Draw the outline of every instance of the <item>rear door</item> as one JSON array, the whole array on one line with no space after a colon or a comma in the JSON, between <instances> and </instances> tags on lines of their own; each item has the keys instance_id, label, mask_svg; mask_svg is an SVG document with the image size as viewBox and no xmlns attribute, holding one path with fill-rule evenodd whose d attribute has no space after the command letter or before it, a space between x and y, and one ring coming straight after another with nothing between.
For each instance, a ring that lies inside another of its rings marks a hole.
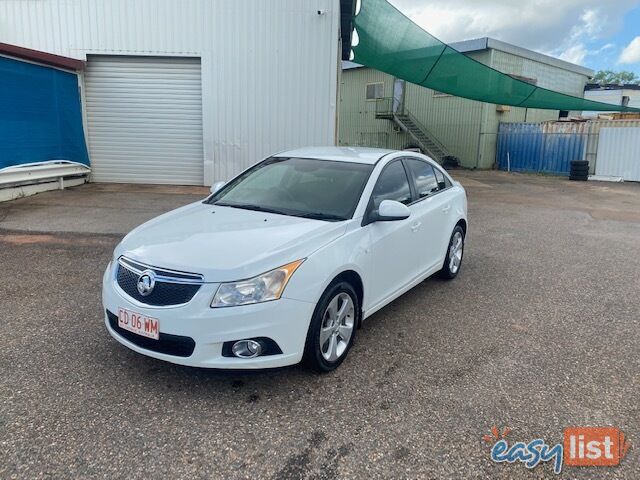
<instances>
[{"instance_id":1,"label":"rear door","mask_svg":"<svg viewBox=\"0 0 640 480\"><path fill-rule=\"evenodd\" d=\"M414 254L416 258L415 267L418 275L439 267L443 264L451 230L450 222L453 196L450 183L438 167L432 165L428 162L417 158L404 158L404 162L415 189L416 199L410 206L412 214L419 225L418 233L419 243L417 250Z\"/></svg>"}]
</instances>

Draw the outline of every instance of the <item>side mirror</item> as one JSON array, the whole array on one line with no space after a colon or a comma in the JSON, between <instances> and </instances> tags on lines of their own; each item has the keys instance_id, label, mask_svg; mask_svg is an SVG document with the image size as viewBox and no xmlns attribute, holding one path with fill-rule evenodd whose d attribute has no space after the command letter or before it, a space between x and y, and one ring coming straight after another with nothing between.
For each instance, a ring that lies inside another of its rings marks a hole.
<instances>
[{"instance_id":1,"label":"side mirror","mask_svg":"<svg viewBox=\"0 0 640 480\"><path fill-rule=\"evenodd\" d=\"M226 183L221 181L213 184L210 188L211 195L212 194L214 194L222 188L225 184Z\"/></svg>"},{"instance_id":2,"label":"side mirror","mask_svg":"<svg viewBox=\"0 0 640 480\"><path fill-rule=\"evenodd\" d=\"M389 200L383 200L380 205L378 211L373 214L372 221L384 221L382 222L404 220L410 217L411 212L407 206L397 201Z\"/></svg>"}]
</instances>

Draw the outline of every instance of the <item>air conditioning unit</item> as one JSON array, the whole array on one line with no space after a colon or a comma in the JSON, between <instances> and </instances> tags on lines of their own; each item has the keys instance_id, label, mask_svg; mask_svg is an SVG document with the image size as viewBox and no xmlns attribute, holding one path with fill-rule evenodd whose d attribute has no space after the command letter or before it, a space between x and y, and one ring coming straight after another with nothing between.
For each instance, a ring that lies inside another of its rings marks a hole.
<instances>
[{"instance_id":1,"label":"air conditioning unit","mask_svg":"<svg viewBox=\"0 0 640 480\"><path fill-rule=\"evenodd\" d=\"M511 111L511 107L507 105L497 105L496 107L496 111L499 113L504 113L509 112Z\"/></svg>"},{"instance_id":2,"label":"air conditioning unit","mask_svg":"<svg viewBox=\"0 0 640 480\"><path fill-rule=\"evenodd\" d=\"M394 124L392 128L394 133L398 134L402 132L401 126Z\"/></svg>"}]
</instances>

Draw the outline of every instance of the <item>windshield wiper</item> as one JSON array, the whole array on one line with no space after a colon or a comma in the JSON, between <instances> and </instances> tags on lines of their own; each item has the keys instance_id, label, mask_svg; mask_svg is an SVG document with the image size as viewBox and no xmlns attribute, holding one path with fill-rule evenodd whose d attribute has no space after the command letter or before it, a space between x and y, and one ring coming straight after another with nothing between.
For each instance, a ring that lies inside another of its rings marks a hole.
<instances>
[{"instance_id":1,"label":"windshield wiper","mask_svg":"<svg viewBox=\"0 0 640 480\"><path fill-rule=\"evenodd\" d=\"M331 214L327 214L319 212L311 212L297 215L294 215L303 218L320 220L335 221L343 221L348 220L341 216Z\"/></svg>"},{"instance_id":2,"label":"windshield wiper","mask_svg":"<svg viewBox=\"0 0 640 480\"><path fill-rule=\"evenodd\" d=\"M214 202L213 205L218 206L230 207L235 208L277 214L289 216L294 216L302 218L311 219L331 221L344 221L348 219L340 216L318 212L300 213L275 209L253 204L233 203L224 202L220 201L221 202Z\"/></svg>"},{"instance_id":3,"label":"windshield wiper","mask_svg":"<svg viewBox=\"0 0 640 480\"><path fill-rule=\"evenodd\" d=\"M249 204L234 203L220 202L216 202L212 205L219 206L230 207L235 208L270 213L284 215L288 215L288 213L280 210L270 208L257 205Z\"/></svg>"}]
</instances>

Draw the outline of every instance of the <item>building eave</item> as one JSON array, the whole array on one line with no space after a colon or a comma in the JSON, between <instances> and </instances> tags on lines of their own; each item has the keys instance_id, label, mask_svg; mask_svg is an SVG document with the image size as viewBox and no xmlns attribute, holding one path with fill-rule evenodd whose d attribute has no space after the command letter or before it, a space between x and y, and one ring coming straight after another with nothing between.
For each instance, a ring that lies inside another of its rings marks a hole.
<instances>
[{"instance_id":1,"label":"building eave","mask_svg":"<svg viewBox=\"0 0 640 480\"><path fill-rule=\"evenodd\" d=\"M4 43L0 43L0 55L6 56L35 63L62 69L74 71L83 71L85 67L85 62L80 60L31 49Z\"/></svg>"},{"instance_id":2,"label":"building eave","mask_svg":"<svg viewBox=\"0 0 640 480\"><path fill-rule=\"evenodd\" d=\"M462 53L492 49L500 51L549 65L591 78L594 76L595 72L591 69L547 55L491 38L487 37L482 38L452 43L451 47Z\"/></svg>"}]
</instances>

